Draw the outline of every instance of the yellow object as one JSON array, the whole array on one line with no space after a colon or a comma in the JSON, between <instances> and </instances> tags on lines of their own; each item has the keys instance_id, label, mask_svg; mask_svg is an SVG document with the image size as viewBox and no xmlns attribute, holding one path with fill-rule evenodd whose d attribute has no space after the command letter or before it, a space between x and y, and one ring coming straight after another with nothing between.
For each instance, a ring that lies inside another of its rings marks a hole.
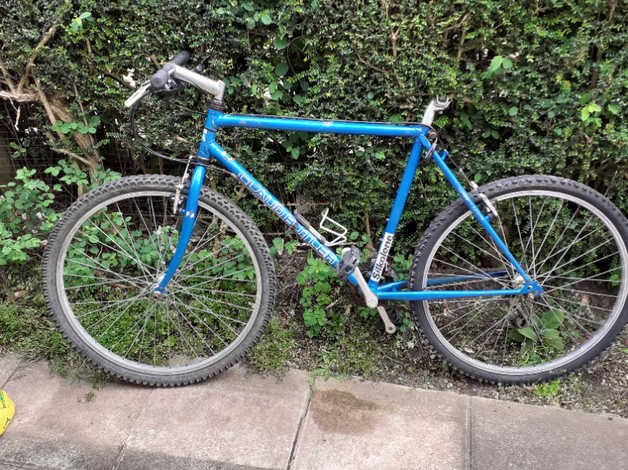
<instances>
[{"instance_id":1,"label":"yellow object","mask_svg":"<svg viewBox=\"0 0 628 470\"><path fill-rule=\"evenodd\" d=\"M9 398L4 390L0 390L0 435L2 435L8 426L15 413L15 406L12 400Z\"/></svg>"}]
</instances>

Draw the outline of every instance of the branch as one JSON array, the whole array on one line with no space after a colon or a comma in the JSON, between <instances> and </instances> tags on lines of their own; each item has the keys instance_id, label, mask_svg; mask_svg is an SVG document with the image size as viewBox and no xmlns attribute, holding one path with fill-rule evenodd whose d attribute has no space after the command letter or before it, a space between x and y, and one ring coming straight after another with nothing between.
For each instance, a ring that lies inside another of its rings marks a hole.
<instances>
[{"instance_id":1,"label":"branch","mask_svg":"<svg viewBox=\"0 0 628 470\"><path fill-rule=\"evenodd\" d=\"M91 167L91 165L89 161L75 153L66 149L61 148L51 147L52 150L58 153L66 155L71 157L81 162L87 166L87 167ZM50 137L52 137L51 134Z\"/></svg>"},{"instance_id":2,"label":"branch","mask_svg":"<svg viewBox=\"0 0 628 470\"><path fill-rule=\"evenodd\" d=\"M73 83L73 89L75 93L76 99L79 105L82 114L83 120L85 126L88 127L88 124L86 118L84 109L80 100L79 94L75 83Z\"/></svg>"},{"instance_id":3,"label":"branch","mask_svg":"<svg viewBox=\"0 0 628 470\"><path fill-rule=\"evenodd\" d=\"M50 122L53 127L57 120L51 107L46 97L40 88L38 79L36 82L36 88L39 98L39 100L42 104L47 114L47 115Z\"/></svg>"},{"instance_id":4,"label":"branch","mask_svg":"<svg viewBox=\"0 0 628 470\"><path fill-rule=\"evenodd\" d=\"M20 80L17 87L17 92L20 93L23 87L34 64L34 61L39 51L48 41L55 33L57 28L56 24L49 28L35 48L28 61L23 75Z\"/></svg>"},{"instance_id":5,"label":"branch","mask_svg":"<svg viewBox=\"0 0 628 470\"><path fill-rule=\"evenodd\" d=\"M108 77L111 78L116 81L120 84L129 89L133 89L133 87L128 83L124 81L124 80L110 72L103 72L103 75Z\"/></svg>"},{"instance_id":6,"label":"branch","mask_svg":"<svg viewBox=\"0 0 628 470\"><path fill-rule=\"evenodd\" d=\"M14 92L0 91L0 98L5 99L12 101L23 102L35 102L39 101L39 96L35 93L20 93Z\"/></svg>"},{"instance_id":7,"label":"branch","mask_svg":"<svg viewBox=\"0 0 628 470\"><path fill-rule=\"evenodd\" d=\"M9 75L7 70L2 60L0 60L0 70L11 92L16 92L15 86Z\"/></svg>"}]
</instances>

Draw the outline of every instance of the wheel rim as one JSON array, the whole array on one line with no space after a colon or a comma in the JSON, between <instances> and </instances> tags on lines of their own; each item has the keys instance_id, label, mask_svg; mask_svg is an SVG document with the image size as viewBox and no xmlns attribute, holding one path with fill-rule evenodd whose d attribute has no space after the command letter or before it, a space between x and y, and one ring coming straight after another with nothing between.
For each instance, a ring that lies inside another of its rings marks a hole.
<instances>
[{"instance_id":1,"label":"wheel rim","mask_svg":"<svg viewBox=\"0 0 628 470\"><path fill-rule=\"evenodd\" d=\"M176 246L181 218L172 216L173 192L162 190L146 190L121 195L99 203L76 222L62 245L56 268L56 284L61 306L71 328L94 351L105 360L131 371L165 376L189 373L213 365L233 352L245 339L253 327L261 304L261 271L251 245L238 227L211 205L199 199L199 212L190 244L178 270L168 285L168 292L156 300L152 294ZM135 220L128 218L133 212L140 217Z\"/></svg>"},{"instance_id":2,"label":"wheel rim","mask_svg":"<svg viewBox=\"0 0 628 470\"><path fill-rule=\"evenodd\" d=\"M549 190L523 190L501 195L492 200L497 207L499 215L492 225L533 280L537 280L544 288L544 294L532 300L522 296L455 299L422 303L429 325L444 349L461 361L486 372L511 376L531 375L560 369L588 352L603 339L616 322L624 307L626 296L626 267L628 254L619 231L598 208L577 196ZM497 251L486 233L482 233L479 223L467 211L456 219L440 236L429 254L421 281L422 288L430 290L461 289L511 289L520 287L523 281ZM438 279L451 278L452 274L464 280L457 283L431 284ZM457 243L459 247L463 240L469 249L461 253L452 248ZM473 262L469 260L472 250L480 254ZM575 234L574 241L560 242Z\"/></svg>"}]
</instances>

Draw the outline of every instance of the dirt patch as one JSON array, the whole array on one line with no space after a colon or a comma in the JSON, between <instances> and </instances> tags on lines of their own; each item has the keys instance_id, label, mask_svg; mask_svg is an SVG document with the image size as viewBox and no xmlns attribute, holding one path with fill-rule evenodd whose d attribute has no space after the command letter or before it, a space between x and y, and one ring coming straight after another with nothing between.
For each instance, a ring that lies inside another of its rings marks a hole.
<instances>
[{"instance_id":1,"label":"dirt patch","mask_svg":"<svg viewBox=\"0 0 628 470\"><path fill-rule=\"evenodd\" d=\"M336 390L314 392L310 408L310 412L313 420L319 427L323 431L343 434L358 435L367 434L377 427L377 416L372 412L378 408L375 403L359 399L352 394L347 392Z\"/></svg>"}]
</instances>

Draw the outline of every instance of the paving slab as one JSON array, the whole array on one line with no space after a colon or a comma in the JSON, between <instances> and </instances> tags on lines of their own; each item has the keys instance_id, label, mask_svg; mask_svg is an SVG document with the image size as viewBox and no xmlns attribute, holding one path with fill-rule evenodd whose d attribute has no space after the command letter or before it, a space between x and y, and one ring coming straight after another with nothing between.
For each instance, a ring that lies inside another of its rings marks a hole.
<instances>
[{"instance_id":1,"label":"paving slab","mask_svg":"<svg viewBox=\"0 0 628 470\"><path fill-rule=\"evenodd\" d=\"M11 353L7 353L0 355L0 388L3 387L6 382L10 376L15 370L18 366L20 362L20 358L16 355Z\"/></svg>"},{"instance_id":2,"label":"paving slab","mask_svg":"<svg viewBox=\"0 0 628 470\"><path fill-rule=\"evenodd\" d=\"M466 397L444 392L421 391L401 386L383 383L361 382L355 379L345 381L317 379L308 412L297 443L293 468L298 469L437 469L463 469L465 465L466 417Z\"/></svg>"},{"instance_id":3,"label":"paving slab","mask_svg":"<svg viewBox=\"0 0 628 470\"><path fill-rule=\"evenodd\" d=\"M628 460L628 420L620 418L563 410L553 407L547 408L479 398L471 398L471 441L472 469L498 469L607 470L615 470L626 467Z\"/></svg>"},{"instance_id":4,"label":"paving slab","mask_svg":"<svg viewBox=\"0 0 628 470\"><path fill-rule=\"evenodd\" d=\"M42 361L18 368L4 388L16 404L16 414L4 435L0 437L0 469L5 464L39 467L54 469L100 469L113 467L123 445L152 390L136 386L120 384L109 384L98 390L84 382L74 383L70 380L59 377L56 373L49 371L48 363Z\"/></svg>"},{"instance_id":5,"label":"paving slab","mask_svg":"<svg viewBox=\"0 0 628 470\"><path fill-rule=\"evenodd\" d=\"M309 399L308 375L301 371L289 371L282 379L247 374L245 368L236 366L207 382L183 388L155 390L137 423L132 436L127 442L119 469L155 469L152 455L157 453L162 462L177 462L176 468L207 468L198 465L224 465L214 468L238 468L245 467L281 469L287 468L295 436Z\"/></svg>"}]
</instances>

